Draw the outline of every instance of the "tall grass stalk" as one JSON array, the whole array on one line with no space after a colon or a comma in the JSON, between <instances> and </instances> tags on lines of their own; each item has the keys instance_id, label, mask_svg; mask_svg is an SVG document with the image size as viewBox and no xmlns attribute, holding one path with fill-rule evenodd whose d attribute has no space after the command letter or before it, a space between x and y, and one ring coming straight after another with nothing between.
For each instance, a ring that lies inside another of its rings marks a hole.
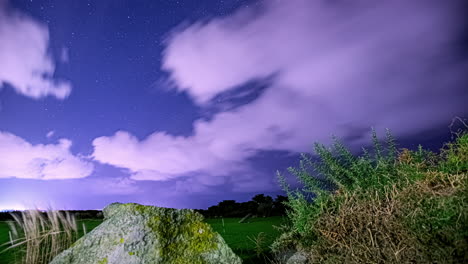
<instances>
[{"instance_id":1,"label":"tall grass stalk","mask_svg":"<svg viewBox=\"0 0 468 264\"><path fill-rule=\"evenodd\" d=\"M249 237L248 238L249 240L253 242L255 246L255 250L257 257L259 257L264 254L265 250L264 246L265 242L266 236L264 232L259 232L256 237L255 235L253 238Z\"/></svg>"},{"instance_id":2,"label":"tall grass stalk","mask_svg":"<svg viewBox=\"0 0 468 264\"><path fill-rule=\"evenodd\" d=\"M225 231L224 218L222 218L222 219L223 233L227 232Z\"/></svg>"},{"instance_id":3,"label":"tall grass stalk","mask_svg":"<svg viewBox=\"0 0 468 264\"><path fill-rule=\"evenodd\" d=\"M38 210L29 210L16 214L11 214L15 221L9 222L10 230L10 242L1 246L9 246L1 252L15 249L20 251L21 258L18 263L25 264L42 264L48 263L58 254L69 247L78 237L78 231L75 218L68 212L63 213L59 211L48 210L45 214Z\"/></svg>"},{"instance_id":4,"label":"tall grass stalk","mask_svg":"<svg viewBox=\"0 0 468 264\"><path fill-rule=\"evenodd\" d=\"M85 223L82 223L83 236L84 235L88 234L87 233L86 227Z\"/></svg>"}]
</instances>

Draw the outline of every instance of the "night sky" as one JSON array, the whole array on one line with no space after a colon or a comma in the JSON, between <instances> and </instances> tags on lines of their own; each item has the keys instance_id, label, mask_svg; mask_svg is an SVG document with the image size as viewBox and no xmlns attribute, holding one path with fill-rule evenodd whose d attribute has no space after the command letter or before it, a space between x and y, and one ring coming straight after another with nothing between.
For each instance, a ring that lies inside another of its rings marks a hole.
<instances>
[{"instance_id":1,"label":"night sky","mask_svg":"<svg viewBox=\"0 0 468 264\"><path fill-rule=\"evenodd\" d=\"M372 1L316 0L155 0L151 1L115 0L78 1L0 0L0 209L19 209L31 207L69 209L100 209L112 202L130 202L180 208L205 208L227 198L246 202L256 193L281 194L274 172L298 164L298 153L312 151L313 142L329 143L333 133L354 150L369 144L371 126L383 137L385 128L390 128L402 147L413 147L420 143L436 150L450 137L449 125L455 116L468 117L468 78L466 1L413 0Z\"/></svg>"}]
</instances>

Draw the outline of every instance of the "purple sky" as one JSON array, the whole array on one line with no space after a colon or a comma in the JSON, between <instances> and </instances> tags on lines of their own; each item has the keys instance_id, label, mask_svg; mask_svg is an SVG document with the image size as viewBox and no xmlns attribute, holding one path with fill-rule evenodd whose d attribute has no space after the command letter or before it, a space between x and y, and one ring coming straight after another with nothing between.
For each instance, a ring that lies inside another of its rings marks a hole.
<instances>
[{"instance_id":1,"label":"purple sky","mask_svg":"<svg viewBox=\"0 0 468 264\"><path fill-rule=\"evenodd\" d=\"M247 0L243 1L155 1L143 4L130 1L81 1L71 4L66 1L0 1L0 209L15 209L34 205L73 209L96 209L114 201L143 203L174 207L206 207L224 199L248 200L256 193L280 194L273 172L296 164L298 153L311 151L312 142L328 143L333 133L353 148L368 145L371 126L381 135L389 127L397 138L417 143L430 139L441 144L441 128L446 128L454 116L467 117L467 40L463 1L414 0L368 1Z\"/></svg>"}]
</instances>

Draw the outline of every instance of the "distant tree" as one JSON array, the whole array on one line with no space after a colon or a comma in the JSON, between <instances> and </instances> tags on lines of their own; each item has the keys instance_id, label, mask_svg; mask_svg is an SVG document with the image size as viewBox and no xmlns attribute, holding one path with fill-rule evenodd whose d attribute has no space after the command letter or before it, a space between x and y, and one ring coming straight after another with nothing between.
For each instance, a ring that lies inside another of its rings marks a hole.
<instances>
[{"instance_id":1,"label":"distant tree","mask_svg":"<svg viewBox=\"0 0 468 264\"><path fill-rule=\"evenodd\" d=\"M278 195L274 201L272 197L262 194L258 194L253 197L251 201L243 202L239 203L234 200L223 200L217 204L219 205L211 206L206 210L195 210L207 218L222 217L244 217L249 214L262 216L281 215L285 214L285 208L283 202L288 200L286 196Z\"/></svg>"},{"instance_id":2,"label":"distant tree","mask_svg":"<svg viewBox=\"0 0 468 264\"><path fill-rule=\"evenodd\" d=\"M194 211L200 214L201 214L206 218L210 217L208 213L208 210L200 209L194 209Z\"/></svg>"},{"instance_id":3,"label":"distant tree","mask_svg":"<svg viewBox=\"0 0 468 264\"><path fill-rule=\"evenodd\" d=\"M216 217L221 216L221 212L220 208L216 205L214 206L210 206L207 211L208 218L209 217L214 217L212 218Z\"/></svg>"},{"instance_id":4,"label":"distant tree","mask_svg":"<svg viewBox=\"0 0 468 264\"><path fill-rule=\"evenodd\" d=\"M265 216L270 216L271 213L273 208L273 201L272 197L268 196L266 196L263 194L258 194L253 197L252 200L253 201L257 203L257 213L262 216L267 217Z\"/></svg>"},{"instance_id":5,"label":"distant tree","mask_svg":"<svg viewBox=\"0 0 468 264\"><path fill-rule=\"evenodd\" d=\"M218 206L221 212L221 215L225 217L233 217L237 216L236 214L238 207L238 203L234 200L224 200L218 204Z\"/></svg>"},{"instance_id":6,"label":"distant tree","mask_svg":"<svg viewBox=\"0 0 468 264\"><path fill-rule=\"evenodd\" d=\"M280 215L285 215L286 211L286 207L285 202L289 201L287 196L277 195L277 196L273 203L273 210L272 214L275 215L279 216Z\"/></svg>"},{"instance_id":7,"label":"distant tree","mask_svg":"<svg viewBox=\"0 0 468 264\"><path fill-rule=\"evenodd\" d=\"M252 201L256 202L258 204L265 203L269 201L267 200L271 200L273 199L269 196L265 196L264 194L259 194L255 195L252 199ZM267 198L268 197L270 198Z\"/></svg>"},{"instance_id":8,"label":"distant tree","mask_svg":"<svg viewBox=\"0 0 468 264\"><path fill-rule=\"evenodd\" d=\"M75 219L99 219L103 218L103 216L102 211L98 210L69 210L68 212L72 214L77 218Z\"/></svg>"},{"instance_id":9,"label":"distant tree","mask_svg":"<svg viewBox=\"0 0 468 264\"><path fill-rule=\"evenodd\" d=\"M245 207L245 215L249 213L253 214L257 214L256 213L258 207L258 204L256 202L252 201L248 201L248 202L243 203Z\"/></svg>"}]
</instances>

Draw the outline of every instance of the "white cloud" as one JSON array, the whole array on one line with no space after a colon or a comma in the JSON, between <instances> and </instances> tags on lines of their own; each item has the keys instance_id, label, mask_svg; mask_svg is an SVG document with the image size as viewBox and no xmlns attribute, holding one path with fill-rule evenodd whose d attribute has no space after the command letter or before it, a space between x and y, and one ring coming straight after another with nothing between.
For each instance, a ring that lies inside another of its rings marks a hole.
<instances>
[{"instance_id":1,"label":"white cloud","mask_svg":"<svg viewBox=\"0 0 468 264\"><path fill-rule=\"evenodd\" d=\"M83 178L89 176L93 171L94 167L92 163L79 156L73 155L70 150L72 143L69 139L60 139L57 144L40 144L34 145L19 137L10 133L0 131L0 178L8 178L12 177L21 178L50 180L55 179L64 179Z\"/></svg>"},{"instance_id":2,"label":"white cloud","mask_svg":"<svg viewBox=\"0 0 468 264\"><path fill-rule=\"evenodd\" d=\"M128 169L131 173L134 180L167 180L178 177L183 174L204 170L208 168L212 171L222 175L231 170L227 164L231 160L226 160L227 156L218 156L207 148L207 142L199 141L189 138L171 136L164 133L154 133L144 140L140 141L138 139L127 132L120 131L111 137L101 137L97 138L93 141L94 151L92 155L95 159L101 162Z\"/></svg>"},{"instance_id":3,"label":"white cloud","mask_svg":"<svg viewBox=\"0 0 468 264\"><path fill-rule=\"evenodd\" d=\"M368 142L368 130L372 125L380 132L389 127L397 137L420 132L449 121L453 116L465 110L467 95L461 92L465 80L466 62L453 60L451 44L455 39L460 19L453 2L429 1L389 1L371 4L367 1L321 1L289 0L285 1L264 1L263 9L252 12L244 8L233 16L214 19L205 23L197 23L175 31L167 41L163 64L179 91L185 91L201 106L209 105L214 96L252 80L274 75L272 84L254 101L232 111L217 113L210 121L200 120L195 121L193 135L186 137L175 137L158 131L141 140L122 130L112 136L95 138L93 158L101 162L128 169L136 180L168 180L201 170L209 175L223 175L249 169L245 161L260 151L280 150L294 152L310 151L313 141L328 142L332 133L358 145ZM239 182L239 189L251 189L255 181L244 179ZM181 180L179 184L180 189L193 182ZM203 190L203 185L194 189Z\"/></svg>"},{"instance_id":4,"label":"white cloud","mask_svg":"<svg viewBox=\"0 0 468 264\"><path fill-rule=\"evenodd\" d=\"M49 32L46 26L28 16L8 7L7 3L1 1L0 6L0 59L1 63L0 72L0 89L7 84L12 86L17 93L36 99L50 95L60 99L66 98L71 93L71 86L69 82L55 80L53 76L55 69L55 64L48 51L49 45Z\"/></svg>"}]
</instances>

